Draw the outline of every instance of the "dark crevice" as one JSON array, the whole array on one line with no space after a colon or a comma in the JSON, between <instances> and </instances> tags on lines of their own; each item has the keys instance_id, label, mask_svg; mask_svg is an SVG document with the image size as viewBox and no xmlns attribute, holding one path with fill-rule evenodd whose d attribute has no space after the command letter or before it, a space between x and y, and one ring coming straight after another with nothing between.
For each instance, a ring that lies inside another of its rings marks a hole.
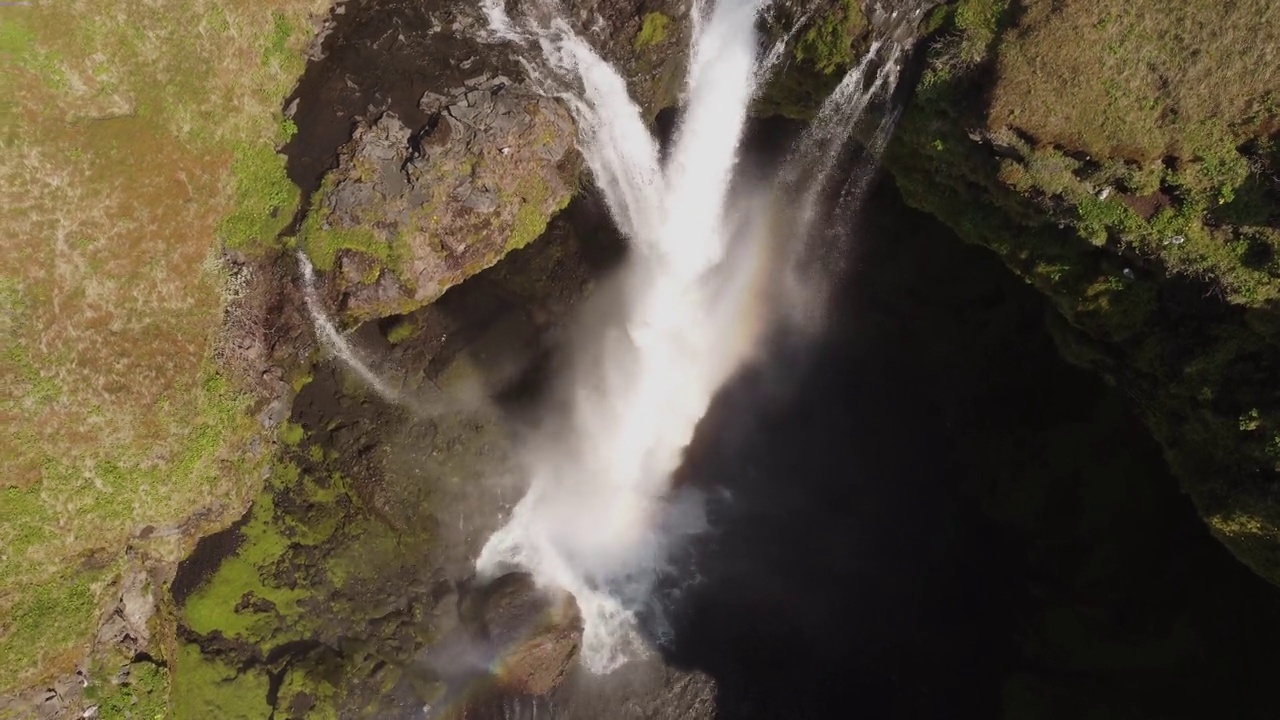
<instances>
[{"instance_id":1,"label":"dark crevice","mask_svg":"<svg viewBox=\"0 0 1280 720\"><path fill-rule=\"evenodd\" d=\"M192 552L179 563L170 589L175 605L181 607L194 592L215 573L222 561L236 552L244 539L241 530L249 521L252 511L252 506L242 516L226 529L200 539Z\"/></svg>"}]
</instances>

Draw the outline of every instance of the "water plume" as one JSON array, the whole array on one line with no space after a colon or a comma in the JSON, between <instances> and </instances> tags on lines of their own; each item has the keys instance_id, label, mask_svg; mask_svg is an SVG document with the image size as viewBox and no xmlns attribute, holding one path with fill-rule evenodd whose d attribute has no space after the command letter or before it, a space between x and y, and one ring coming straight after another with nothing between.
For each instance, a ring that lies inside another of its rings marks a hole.
<instances>
[{"instance_id":1,"label":"water plume","mask_svg":"<svg viewBox=\"0 0 1280 720\"><path fill-rule=\"evenodd\" d=\"M810 270L808 237L822 199L828 194L844 143L869 102L896 82L900 47L892 41L878 42L837 89L769 187L734 181L749 106L779 52L760 53L755 20L768 0L723 0L693 3L694 31L682 112L666 160L620 74L571 29L554 2L535 3L513 19L500 0L485 0L483 7L493 35L518 45L532 81L564 102L578 122L580 150L613 219L630 244L632 253L611 291L594 295L554 400L522 442L518 457L530 487L503 527L489 539L476 564L481 577L523 568L540 582L574 594L585 621L583 660L592 671L606 672L646 649L637 631L637 618L644 615L661 640L664 625L652 591L683 540L706 527L699 496L688 488L673 488L671 478L718 389L758 351L769 329L797 314L776 305L797 302L796 279Z\"/></svg>"}]
</instances>

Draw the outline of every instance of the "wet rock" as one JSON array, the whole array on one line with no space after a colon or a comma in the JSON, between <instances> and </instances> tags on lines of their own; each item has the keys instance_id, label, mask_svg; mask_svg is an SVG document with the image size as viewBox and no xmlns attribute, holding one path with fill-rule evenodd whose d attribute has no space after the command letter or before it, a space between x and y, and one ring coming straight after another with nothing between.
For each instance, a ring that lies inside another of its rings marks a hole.
<instances>
[{"instance_id":1,"label":"wet rock","mask_svg":"<svg viewBox=\"0 0 1280 720\"><path fill-rule=\"evenodd\" d=\"M660 0L599 2L595 0L570 0L564 4L565 10L581 35L587 38L599 54L620 70L627 82L629 93L650 116L677 103L683 77L691 33L689 3L682 0ZM642 30L647 18L652 25L658 17L664 31L643 35Z\"/></svg>"},{"instance_id":2,"label":"wet rock","mask_svg":"<svg viewBox=\"0 0 1280 720\"><path fill-rule=\"evenodd\" d=\"M548 694L562 681L581 647L582 620L575 602L566 594L553 594L536 587L531 576L523 573L513 573L501 577L474 592L464 600L462 610L463 622L503 652L498 681L505 690L536 695Z\"/></svg>"}]
</instances>

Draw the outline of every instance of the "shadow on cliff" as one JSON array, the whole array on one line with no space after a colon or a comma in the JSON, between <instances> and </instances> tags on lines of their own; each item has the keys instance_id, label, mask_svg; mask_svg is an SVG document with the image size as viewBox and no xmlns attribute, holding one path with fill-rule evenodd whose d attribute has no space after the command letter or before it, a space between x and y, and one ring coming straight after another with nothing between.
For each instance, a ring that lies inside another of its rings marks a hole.
<instances>
[{"instance_id":1,"label":"shadow on cliff","mask_svg":"<svg viewBox=\"0 0 1280 720\"><path fill-rule=\"evenodd\" d=\"M789 360L741 378L717 403L685 476L717 496L711 531L693 552L692 564L702 580L683 592L674 609L677 631L667 661L702 670L716 679L718 713L724 718L1107 717L1274 717L1280 707L1266 687L1280 666L1280 593L1241 566L1210 537L1164 465L1160 452L1111 388L1061 360L1044 325L1044 304L984 251L963 245L938 224L905 208L892 187L883 182L873 192L857 235L856 260L827 337L803 364Z\"/></svg>"}]
</instances>

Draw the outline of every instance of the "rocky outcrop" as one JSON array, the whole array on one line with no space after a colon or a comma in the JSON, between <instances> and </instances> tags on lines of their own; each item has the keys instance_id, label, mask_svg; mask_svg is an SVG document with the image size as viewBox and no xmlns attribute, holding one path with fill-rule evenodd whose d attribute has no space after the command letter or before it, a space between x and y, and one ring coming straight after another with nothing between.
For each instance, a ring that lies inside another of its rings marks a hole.
<instances>
[{"instance_id":1,"label":"rocky outcrop","mask_svg":"<svg viewBox=\"0 0 1280 720\"><path fill-rule=\"evenodd\" d=\"M319 270L331 270L344 309L352 319L369 319L404 312L433 301L445 290L489 266L511 250L527 245L545 230L548 218L567 205L574 189L578 163L572 152L574 125L562 106L503 76L480 76L443 94L426 93L420 107L431 118L425 127L409 129L397 115L388 111L371 123L359 123L351 141L341 149L337 168L328 175L298 239Z\"/></svg>"},{"instance_id":2,"label":"rocky outcrop","mask_svg":"<svg viewBox=\"0 0 1280 720\"><path fill-rule=\"evenodd\" d=\"M364 324L350 341L383 362L373 363L404 404L388 404L330 365L319 364L302 380L282 429L271 476L246 516L228 530L208 538L183 562L173 583L170 622L178 624L177 650L164 647L179 717L261 718L274 707L277 718L398 717L396 708L435 704L448 693L463 693L475 683L492 685L503 693L544 694L557 684L574 658L582 632L571 605L548 605L543 594L508 580L468 593L479 547L500 524L502 507L519 494L507 481L507 443L493 405L482 398L503 388L527 364L592 276L580 244L564 221L581 213L577 203L553 223L549 236L459 286L445 297L395 321ZM502 672L490 678L490 664L459 661L492 640L502 643ZM459 599L482 598L475 623L464 621Z\"/></svg>"},{"instance_id":3,"label":"rocky outcrop","mask_svg":"<svg viewBox=\"0 0 1280 720\"><path fill-rule=\"evenodd\" d=\"M629 0L602 2L595 0L570 0L564 3L570 20L582 36L588 38L598 53L620 71L626 79L631 97L652 116L662 109L677 104L687 58L687 51L691 38L690 3L685 0Z\"/></svg>"},{"instance_id":4,"label":"rocky outcrop","mask_svg":"<svg viewBox=\"0 0 1280 720\"><path fill-rule=\"evenodd\" d=\"M514 47L488 36L484 18L475 4L441 0L413 4L400 0L372 0L360 6L344 5L329 25L297 92L286 105L299 131L284 149L290 157L290 176L311 197L296 235L327 286L329 301L354 322L410 312L540 235L577 190L580 164L572 143L576 128L559 102L539 95L526 81ZM634 97L652 113L675 102L689 39L688 4L677 0L571 3L562 8L567 20L625 75Z\"/></svg>"}]
</instances>

